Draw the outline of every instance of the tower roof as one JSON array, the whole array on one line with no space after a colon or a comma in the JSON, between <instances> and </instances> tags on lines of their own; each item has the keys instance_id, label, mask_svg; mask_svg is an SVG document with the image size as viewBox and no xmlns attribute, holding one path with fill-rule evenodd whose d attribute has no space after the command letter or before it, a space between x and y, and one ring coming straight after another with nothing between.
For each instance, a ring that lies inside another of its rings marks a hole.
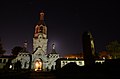
<instances>
[{"instance_id":1,"label":"tower roof","mask_svg":"<svg viewBox=\"0 0 120 79\"><path fill-rule=\"evenodd\" d=\"M44 12L41 12L40 14L40 18L38 19L40 19L38 23L36 24L41 25L45 26L44 17Z\"/></svg>"},{"instance_id":2,"label":"tower roof","mask_svg":"<svg viewBox=\"0 0 120 79\"><path fill-rule=\"evenodd\" d=\"M55 49L52 49L51 55L52 54L57 54Z\"/></svg>"},{"instance_id":3,"label":"tower roof","mask_svg":"<svg viewBox=\"0 0 120 79\"><path fill-rule=\"evenodd\" d=\"M50 54L57 54L56 50L55 49L55 44L52 44L52 50Z\"/></svg>"}]
</instances>

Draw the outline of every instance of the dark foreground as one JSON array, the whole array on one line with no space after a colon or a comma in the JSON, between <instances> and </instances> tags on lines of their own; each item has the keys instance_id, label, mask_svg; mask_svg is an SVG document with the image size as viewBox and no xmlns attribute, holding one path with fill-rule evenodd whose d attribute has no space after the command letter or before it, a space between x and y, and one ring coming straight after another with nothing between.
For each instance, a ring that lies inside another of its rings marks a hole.
<instances>
[{"instance_id":1,"label":"dark foreground","mask_svg":"<svg viewBox=\"0 0 120 79\"><path fill-rule=\"evenodd\" d=\"M55 75L53 73L49 72L42 72L28 71L22 71L18 72L12 71L10 72L5 72L1 73L0 78L1 79L56 79Z\"/></svg>"},{"instance_id":2,"label":"dark foreground","mask_svg":"<svg viewBox=\"0 0 120 79\"><path fill-rule=\"evenodd\" d=\"M0 73L0 79L120 79L120 60L118 61L116 61L112 63L105 63L101 65L102 64L96 64L88 66L84 66L82 67L78 66L74 63L70 63L65 66L62 68L58 69L54 71L48 72L40 72L40 71L38 72L25 70L23 71L24 70L20 71L6 71L2 70Z\"/></svg>"},{"instance_id":3,"label":"dark foreground","mask_svg":"<svg viewBox=\"0 0 120 79\"><path fill-rule=\"evenodd\" d=\"M107 72L102 71L104 72L100 71L87 71L87 69L84 73L84 71L80 72L68 72L64 71L63 73L63 71L59 71L47 72L38 72L30 71L28 72L29 71L14 72L5 72L0 74L0 79L120 79L120 72L111 72L107 71Z\"/></svg>"},{"instance_id":4,"label":"dark foreground","mask_svg":"<svg viewBox=\"0 0 120 79\"><path fill-rule=\"evenodd\" d=\"M89 70L77 71L71 71L71 69L68 73L68 71L64 71L60 70L61 71L46 72L41 72L27 71L13 72L1 72L0 75L0 79L120 79L120 72L116 72L116 71L111 72L110 70L105 71L99 70L101 71L91 70L93 71Z\"/></svg>"}]
</instances>

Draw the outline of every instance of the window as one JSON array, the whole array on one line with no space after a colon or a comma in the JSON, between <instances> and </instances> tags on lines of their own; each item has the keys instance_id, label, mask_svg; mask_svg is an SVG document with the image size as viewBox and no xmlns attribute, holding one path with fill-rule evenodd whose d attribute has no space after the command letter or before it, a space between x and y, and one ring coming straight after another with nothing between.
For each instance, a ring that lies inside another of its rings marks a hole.
<instances>
[{"instance_id":1,"label":"window","mask_svg":"<svg viewBox=\"0 0 120 79\"><path fill-rule=\"evenodd\" d=\"M2 59L0 59L0 63L2 63Z\"/></svg>"},{"instance_id":2,"label":"window","mask_svg":"<svg viewBox=\"0 0 120 79\"><path fill-rule=\"evenodd\" d=\"M6 63L6 59L5 60L4 58L3 63Z\"/></svg>"},{"instance_id":3,"label":"window","mask_svg":"<svg viewBox=\"0 0 120 79\"><path fill-rule=\"evenodd\" d=\"M25 62L24 65L25 69L27 66L27 62Z\"/></svg>"},{"instance_id":4,"label":"window","mask_svg":"<svg viewBox=\"0 0 120 79\"><path fill-rule=\"evenodd\" d=\"M18 55L21 56L21 54Z\"/></svg>"},{"instance_id":5,"label":"window","mask_svg":"<svg viewBox=\"0 0 120 79\"><path fill-rule=\"evenodd\" d=\"M43 33L43 26L41 26L40 29L40 33Z\"/></svg>"},{"instance_id":6,"label":"window","mask_svg":"<svg viewBox=\"0 0 120 79\"><path fill-rule=\"evenodd\" d=\"M83 62L79 62L79 65L83 64L81 63Z\"/></svg>"}]
</instances>

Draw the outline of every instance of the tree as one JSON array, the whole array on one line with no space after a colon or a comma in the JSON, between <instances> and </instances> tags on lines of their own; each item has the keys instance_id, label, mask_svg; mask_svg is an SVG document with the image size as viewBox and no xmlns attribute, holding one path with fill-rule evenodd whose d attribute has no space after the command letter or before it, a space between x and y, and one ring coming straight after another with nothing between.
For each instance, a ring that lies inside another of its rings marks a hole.
<instances>
[{"instance_id":1,"label":"tree","mask_svg":"<svg viewBox=\"0 0 120 79\"><path fill-rule=\"evenodd\" d=\"M120 58L120 43L116 40L111 42L106 46L107 53L108 51L110 54L111 56L112 54L112 58L117 59L115 58Z\"/></svg>"},{"instance_id":2,"label":"tree","mask_svg":"<svg viewBox=\"0 0 120 79\"><path fill-rule=\"evenodd\" d=\"M1 41L1 38L0 41L0 55L2 55L6 52L3 48Z\"/></svg>"},{"instance_id":3,"label":"tree","mask_svg":"<svg viewBox=\"0 0 120 79\"><path fill-rule=\"evenodd\" d=\"M23 48L19 46L18 46L17 46L13 48L11 53L16 56L19 55L17 54L23 50Z\"/></svg>"}]
</instances>

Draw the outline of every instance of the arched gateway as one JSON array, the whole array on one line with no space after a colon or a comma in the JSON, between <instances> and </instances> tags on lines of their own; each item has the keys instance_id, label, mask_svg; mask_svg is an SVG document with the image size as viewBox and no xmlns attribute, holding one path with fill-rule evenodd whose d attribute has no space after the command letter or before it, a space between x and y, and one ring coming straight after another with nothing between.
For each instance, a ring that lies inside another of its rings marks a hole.
<instances>
[{"instance_id":1,"label":"arched gateway","mask_svg":"<svg viewBox=\"0 0 120 79\"><path fill-rule=\"evenodd\" d=\"M35 71L39 71L37 70L42 71L43 69L43 61L40 59L36 59L34 63L34 67Z\"/></svg>"}]
</instances>

